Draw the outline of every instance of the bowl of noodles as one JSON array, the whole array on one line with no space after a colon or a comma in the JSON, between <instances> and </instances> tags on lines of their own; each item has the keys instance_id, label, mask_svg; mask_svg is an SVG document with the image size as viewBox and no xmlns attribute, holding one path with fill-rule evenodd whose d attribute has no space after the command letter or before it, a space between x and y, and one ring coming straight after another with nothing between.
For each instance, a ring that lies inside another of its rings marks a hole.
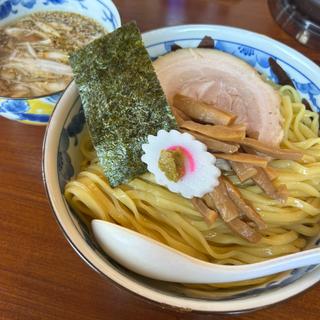
<instances>
[{"instance_id":1,"label":"bowl of noodles","mask_svg":"<svg viewBox=\"0 0 320 320\"><path fill-rule=\"evenodd\" d=\"M4 1L0 6L0 41L1 45L0 84L0 115L10 119L19 121L24 123L41 125L46 124L56 103L67 85L72 79L72 72L68 62L68 54L105 33L110 32L120 26L120 16L115 6L110 0L98 1L78 1L74 0L48 1L30 0L32 1Z\"/></svg>"},{"instance_id":2,"label":"bowl of noodles","mask_svg":"<svg viewBox=\"0 0 320 320\"><path fill-rule=\"evenodd\" d=\"M316 266L299 268L262 278L239 282L212 284L188 284L153 280L126 269L107 255L95 241L90 223L93 217L121 224L135 230L148 230L144 233L174 247L175 240L181 243L181 250L199 259L227 265L254 263L315 247L320 244L319 223L320 219L319 186L320 177L319 173L320 159L318 134L320 99L319 67L298 52L268 37L248 31L224 26L210 25L188 25L159 29L142 34L142 39L156 70L165 57L182 48L197 48L206 39L205 49L225 53L242 60L257 71L257 75L276 92L280 102L279 106L281 137L272 132L265 138L279 139L279 146L274 145L244 157L252 160L255 166L259 166L260 157L267 155L269 169L263 169L277 191L273 195L253 176L243 184L236 176L236 169L227 165L233 162L243 161L233 157L225 156L220 169L226 179L239 189L245 202L258 214L262 226L259 234L253 233L251 238L241 233L241 228L221 220L222 214L217 204L220 215L215 222L202 221L204 216L194 213L188 199L178 198L146 176L115 188L110 187L93 149L77 85L73 82L69 85L56 107L49 123L44 141L43 158L43 179L52 210L67 239L83 260L99 273L133 292L150 300L176 308L209 312L242 312L264 307L284 300L305 290L320 280L320 269ZM121 204L119 195L132 198L137 208L137 212L131 212ZM158 228L174 239L171 243L151 234ZM249 218L241 218L248 231L255 228ZM242 144L237 154L249 154L251 149ZM189 72L184 79L192 86L194 73ZM290 159L279 155L284 148ZM161 213L159 220L153 218L157 211ZM190 129L185 123L180 129ZM165 227L165 221L169 221L170 227ZM189 87L187 91L192 93L193 87ZM223 157L215 152L217 159ZM179 225L174 231L172 225ZM166 94L165 84L161 83ZM280 153L274 156L275 149ZM220 147L227 147L219 142ZM157 194L158 199L151 198ZM253 129L253 136L257 136Z\"/></svg>"}]
</instances>

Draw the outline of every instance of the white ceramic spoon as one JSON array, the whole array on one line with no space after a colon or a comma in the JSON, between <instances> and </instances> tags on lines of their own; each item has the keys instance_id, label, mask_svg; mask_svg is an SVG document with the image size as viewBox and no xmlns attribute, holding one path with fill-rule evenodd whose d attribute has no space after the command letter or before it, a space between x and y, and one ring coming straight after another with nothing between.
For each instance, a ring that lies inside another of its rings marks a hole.
<instances>
[{"instance_id":1,"label":"white ceramic spoon","mask_svg":"<svg viewBox=\"0 0 320 320\"><path fill-rule=\"evenodd\" d=\"M231 282L251 279L309 265L320 264L320 248L311 249L262 262L252 264L235 266L228 266L205 262L191 257L143 235L115 224L100 220L92 220L92 226L93 232L98 243L105 252L116 261L130 270L147 277L159 280L174 282L193 283L212 283Z\"/></svg>"}]
</instances>

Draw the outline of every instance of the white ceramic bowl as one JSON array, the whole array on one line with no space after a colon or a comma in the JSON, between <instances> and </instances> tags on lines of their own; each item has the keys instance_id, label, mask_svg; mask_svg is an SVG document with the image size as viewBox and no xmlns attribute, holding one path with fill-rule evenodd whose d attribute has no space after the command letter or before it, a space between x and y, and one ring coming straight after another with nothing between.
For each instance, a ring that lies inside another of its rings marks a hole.
<instances>
[{"instance_id":1,"label":"white ceramic bowl","mask_svg":"<svg viewBox=\"0 0 320 320\"><path fill-rule=\"evenodd\" d=\"M74 12L92 18L100 24L107 30L111 32L121 25L119 13L112 1L108 0L26 0L4 1L0 0L0 28L26 15L41 11L57 11ZM47 123L54 107L56 103L59 99L62 93L56 92L49 95L31 98L16 98L0 97L0 115L12 120L16 120L24 123L41 125Z\"/></svg>"},{"instance_id":2,"label":"white ceramic bowl","mask_svg":"<svg viewBox=\"0 0 320 320\"><path fill-rule=\"evenodd\" d=\"M288 298L306 289L320 280L320 268L314 267L296 269L281 276L266 284L244 289L233 289L208 292L204 291L187 289L179 284L172 284L147 279L137 275L121 267L99 249L86 226L79 221L76 215L72 213L63 196L63 188L66 182L79 171L79 165L81 158L78 142L82 135L85 122L76 85L72 82L63 95L52 115L44 141L43 160L43 178L51 206L57 220L69 242L84 260L95 270L126 288L142 296L154 301L182 309L212 312L240 312L270 305ZM247 31L223 26L207 25L186 25L161 29L149 32L143 35L144 42L152 59L171 50L171 44L176 43L183 47L196 47L204 36L208 35L215 38L215 48L231 53L245 60L259 70L265 73L274 79L269 67L268 58L272 55L291 77L301 94L313 103L315 110L319 111L320 103L320 70L318 66L296 51L268 37ZM320 242L320 236L312 241L318 246Z\"/></svg>"}]
</instances>

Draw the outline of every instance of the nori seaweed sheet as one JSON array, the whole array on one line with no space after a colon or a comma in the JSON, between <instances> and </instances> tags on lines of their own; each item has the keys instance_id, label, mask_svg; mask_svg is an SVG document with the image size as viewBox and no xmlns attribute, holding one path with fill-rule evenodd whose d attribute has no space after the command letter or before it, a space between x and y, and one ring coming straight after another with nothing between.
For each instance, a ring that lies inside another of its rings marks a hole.
<instances>
[{"instance_id":1,"label":"nori seaweed sheet","mask_svg":"<svg viewBox=\"0 0 320 320\"><path fill-rule=\"evenodd\" d=\"M151 61L143 44L139 30L133 21L112 32L92 42L88 45L72 54L69 59L74 75L75 81L78 87L91 137L101 165L112 187L125 183L147 171L146 165L141 161L142 151L141 145L146 142L148 134L155 135L160 129L169 130L177 128L177 124L158 80Z\"/></svg>"}]
</instances>

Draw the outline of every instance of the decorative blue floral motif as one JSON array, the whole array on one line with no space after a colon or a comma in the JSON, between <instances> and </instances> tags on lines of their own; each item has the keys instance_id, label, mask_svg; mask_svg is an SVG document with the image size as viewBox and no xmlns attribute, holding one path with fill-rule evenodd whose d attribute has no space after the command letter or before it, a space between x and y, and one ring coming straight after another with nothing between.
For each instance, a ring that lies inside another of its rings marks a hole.
<instances>
[{"instance_id":1,"label":"decorative blue floral motif","mask_svg":"<svg viewBox=\"0 0 320 320\"><path fill-rule=\"evenodd\" d=\"M76 146L78 143L78 139L77 135L82 132L85 124L85 120L83 108L80 108L79 112L75 115L72 118L68 125L63 129L60 137L60 141L58 151L58 166L59 184L62 191L66 183L74 174L74 169L68 151L72 138L74 138L74 145Z\"/></svg>"},{"instance_id":2,"label":"decorative blue floral motif","mask_svg":"<svg viewBox=\"0 0 320 320\"><path fill-rule=\"evenodd\" d=\"M2 102L0 102L0 112L5 112L5 111L9 112L20 113L27 112L29 109L29 105L23 100L6 100Z\"/></svg>"},{"instance_id":3,"label":"decorative blue floral motif","mask_svg":"<svg viewBox=\"0 0 320 320\"><path fill-rule=\"evenodd\" d=\"M10 0L9 0L7 1L6 1L2 4L0 6L0 19L3 19L7 17L11 13L12 9L12 5Z\"/></svg>"},{"instance_id":4,"label":"decorative blue floral motif","mask_svg":"<svg viewBox=\"0 0 320 320\"><path fill-rule=\"evenodd\" d=\"M0 102L0 115L2 115L13 120L20 120L45 123L49 121L49 116L47 115L26 113L29 111L30 107L28 103L24 100L12 100L8 99L10 100L5 100Z\"/></svg>"},{"instance_id":5,"label":"decorative blue floral motif","mask_svg":"<svg viewBox=\"0 0 320 320\"><path fill-rule=\"evenodd\" d=\"M254 67L269 68L269 64L268 59L271 56L267 54L248 46L242 45L237 44L232 42L219 40L220 41L216 41L215 46L216 49L219 50L226 52L238 57L243 60L244 60L248 63Z\"/></svg>"},{"instance_id":6,"label":"decorative blue floral motif","mask_svg":"<svg viewBox=\"0 0 320 320\"><path fill-rule=\"evenodd\" d=\"M61 93L57 93L57 94L49 96L44 98L45 102L49 103L56 104L60 98L62 94Z\"/></svg>"},{"instance_id":7,"label":"decorative blue floral motif","mask_svg":"<svg viewBox=\"0 0 320 320\"><path fill-rule=\"evenodd\" d=\"M60 5L68 2L70 0L46 0L42 3L45 5L53 4L54 5ZM75 1L79 2L80 6L84 9L89 9L82 3L86 1L87 0L77 0Z\"/></svg>"},{"instance_id":8,"label":"decorative blue floral motif","mask_svg":"<svg viewBox=\"0 0 320 320\"><path fill-rule=\"evenodd\" d=\"M0 114L2 113L9 117L13 119L19 120L23 120L24 116L24 113L28 111L30 108L28 104L28 103L23 100L5 100L0 102Z\"/></svg>"},{"instance_id":9,"label":"decorative blue floral motif","mask_svg":"<svg viewBox=\"0 0 320 320\"><path fill-rule=\"evenodd\" d=\"M106 11L107 10L103 10L103 18L101 18L105 21L110 21L112 24L115 29L116 22L115 24L115 17L113 15L111 11L110 10L108 14Z\"/></svg>"},{"instance_id":10,"label":"decorative blue floral motif","mask_svg":"<svg viewBox=\"0 0 320 320\"><path fill-rule=\"evenodd\" d=\"M315 96L316 96L320 95L320 89L318 88L313 84L309 82L310 83L300 83L294 80L293 79L294 84L298 91L299 91L302 93L307 94L309 98L313 105L317 107L317 108L319 112L320 106L318 104Z\"/></svg>"},{"instance_id":11,"label":"decorative blue floral motif","mask_svg":"<svg viewBox=\"0 0 320 320\"><path fill-rule=\"evenodd\" d=\"M103 1L99 0L97 0L105 9L103 11L103 15L104 15L102 19L105 21L109 21L112 25L115 30L117 24L116 22L116 18L111 10Z\"/></svg>"},{"instance_id":12,"label":"decorative blue floral motif","mask_svg":"<svg viewBox=\"0 0 320 320\"><path fill-rule=\"evenodd\" d=\"M37 0L11 0L12 5L16 5L20 4L24 7L30 9L35 5L36 1Z\"/></svg>"},{"instance_id":13,"label":"decorative blue floral motif","mask_svg":"<svg viewBox=\"0 0 320 320\"><path fill-rule=\"evenodd\" d=\"M63 129L62 133L61 133L59 146L58 153L58 157L57 161L58 165L58 172L59 182L61 190L63 190L65 185L70 179L74 174L74 169L72 165L70 157L67 151L69 146L69 140L68 133L66 129Z\"/></svg>"},{"instance_id":14,"label":"decorative blue floral motif","mask_svg":"<svg viewBox=\"0 0 320 320\"><path fill-rule=\"evenodd\" d=\"M16 15L17 11L14 7L20 4L21 5L26 8L31 9L35 5L36 1L37 0L8 0L1 4L0 7L0 20L5 18L9 16L11 12L12 13Z\"/></svg>"},{"instance_id":15,"label":"decorative blue floral motif","mask_svg":"<svg viewBox=\"0 0 320 320\"><path fill-rule=\"evenodd\" d=\"M253 56L255 53L254 49L250 47L244 46L238 46L238 49L240 53L246 56Z\"/></svg>"},{"instance_id":16,"label":"decorative blue floral motif","mask_svg":"<svg viewBox=\"0 0 320 320\"><path fill-rule=\"evenodd\" d=\"M68 1L66 0L47 0L42 3L45 5L47 5L51 3L54 4L62 4Z\"/></svg>"},{"instance_id":17,"label":"decorative blue floral motif","mask_svg":"<svg viewBox=\"0 0 320 320\"><path fill-rule=\"evenodd\" d=\"M62 129L58 150L57 163L58 176L60 189L63 194L64 188L66 184L74 174L74 169L68 152L71 142L72 137L77 141L77 135L82 132L85 122L84 113L82 108L80 108L79 113L72 117L72 118L68 125L65 124L65 128ZM94 242L90 235L90 232L88 227L74 211L70 208L71 213L78 230L93 250L97 250L102 252L98 245Z\"/></svg>"},{"instance_id":18,"label":"decorative blue floral motif","mask_svg":"<svg viewBox=\"0 0 320 320\"><path fill-rule=\"evenodd\" d=\"M24 8L31 9L33 8L37 1L38 0L7 0L0 4L0 20L5 18L9 16L11 13L16 14L17 10L16 6L20 5L24 7ZM111 11L103 2L104 1L97 1L107 9L103 11L105 19L106 22L107 20L111 22L113 26L113 28L116 28L117 22L116 24L116 19L112 12ZM70 0L43 0L42 4L47 5L61 5L66 3ZM87 10L89 8L83 3L87 0L76 0L80 5L82 8Z\"/></svg>"},{"instance_id":19,"label":"decorative blue floral motif","mask_svg":"<svg viewBox=\"0 0 320 320\"><path fill-rule=\"evenodd\" d=\"M67 131L69 138L70 138L74 137L75 139L74 143L75 147L78 143L78 140L77 135L82 132L85 122L85 118L83 108L80 108L80 110L78 114L73 117L71 121L67 127Z\"/></svg>"}]
</instances>

